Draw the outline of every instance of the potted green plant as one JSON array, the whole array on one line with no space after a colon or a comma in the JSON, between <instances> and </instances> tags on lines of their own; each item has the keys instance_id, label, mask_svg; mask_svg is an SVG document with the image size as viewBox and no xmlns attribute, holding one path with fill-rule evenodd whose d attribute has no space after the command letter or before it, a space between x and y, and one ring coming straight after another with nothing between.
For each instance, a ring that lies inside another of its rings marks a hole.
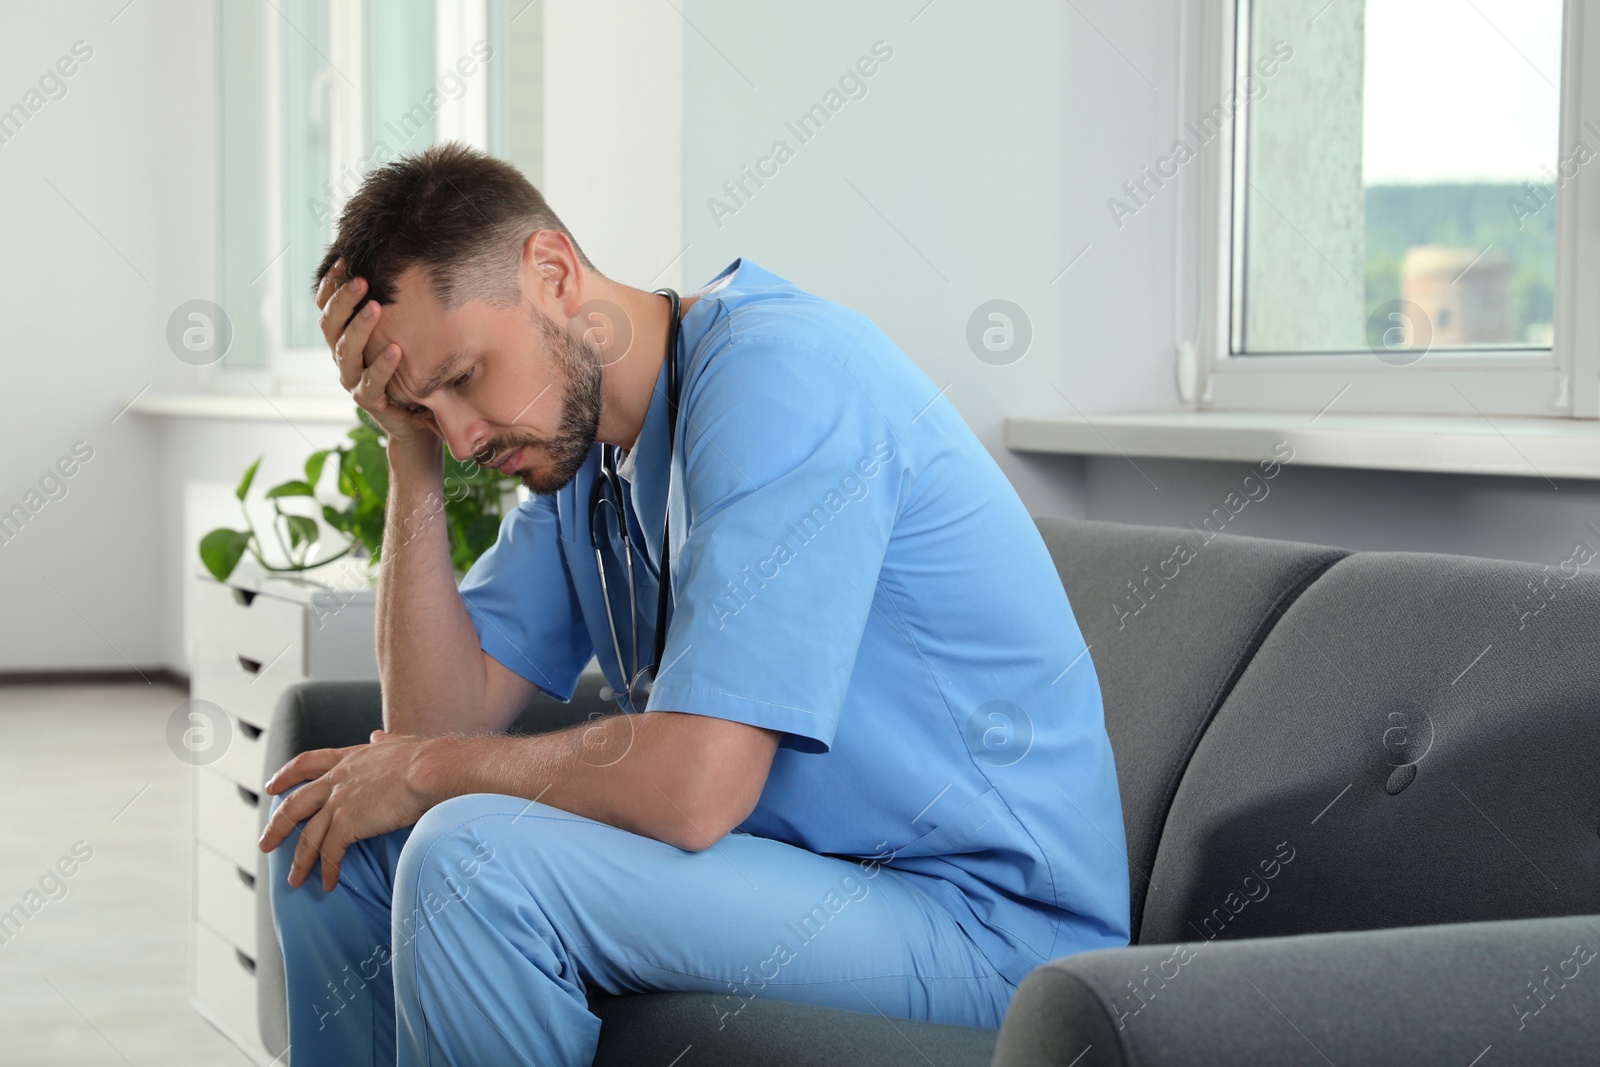
<instances>
[{"instance_id":1,"label":"potted green plant","mask_svg":"<svg viewBox=\"0 0 1600 1067\"><path fill-rule=\"evenodd\" d=\"M264 492L273 509L271 532L286 563L270 563L245 503L261 461L260 457L245 471L235 491L244 517L245 529L217 528L206 534L197 546L202 563L219 582L228 579L247 552L263 570L276 573L309 571L364 550L369 566L378 562L382 548L388 480L385 431L364 411L357 408L358 425L347 433L351 443L314 452L304 461L303 478L287 480ZM443 511L453 568L459 576L495 541L508 497L518 484L517 479L469 461L462 463L446 454L442 508L419 518L434 522ZM346 542L337 552L313 559L314 550L321 545L323 523L343 536ZM331 459L342 506L322 500L317 490ZM317 511L316 516L284 509L287 502L298 502Z\"/></svg>"}]
</instances>

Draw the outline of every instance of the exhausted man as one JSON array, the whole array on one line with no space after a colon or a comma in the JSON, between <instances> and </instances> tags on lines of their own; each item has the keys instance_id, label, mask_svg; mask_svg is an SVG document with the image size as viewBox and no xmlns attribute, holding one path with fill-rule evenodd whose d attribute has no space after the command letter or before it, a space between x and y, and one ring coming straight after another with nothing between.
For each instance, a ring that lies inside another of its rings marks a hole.
<instances>
[{"instance_id":1,"label":"exhausted man","mask_svg":"<svg viewBox=\"0 0 1600 1067\"><path fill-rule=\"evenodd\" d=\"M316 284L322 326L343 384L388 434L389 489L377 608L384 725L365 745L300 753L267 782L272 909L286 971L293 1065L591 1063L600 1033L589 992L703 991L722 1029L758 996L912 1019L997 1028L1023 975L1055 956L1128 943L1129 897L1120 801L1096 675L1047 549L1014 488L941 392L867 319L739 258L693 294L640 291L600 274L537 191L511 166L460 145L440 145L375 170L346 206ZM457 587L440 508L444 443L452 454L517 476L531 492ZM536 691L568 702L594 656L616 712L544 735L505 733Z\"/></svg>"}]
</instances>

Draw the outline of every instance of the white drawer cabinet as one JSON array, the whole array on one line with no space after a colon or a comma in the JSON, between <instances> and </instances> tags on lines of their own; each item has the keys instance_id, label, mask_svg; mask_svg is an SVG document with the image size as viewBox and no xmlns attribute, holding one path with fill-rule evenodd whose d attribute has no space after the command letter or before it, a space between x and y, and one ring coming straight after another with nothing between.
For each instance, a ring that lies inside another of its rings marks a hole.
<instances>
[{"instance_id":1,"label":"white drawer cabinet","mask_svg":"<svg viewBox=\"0 0 1600 1067\"><path fill-rule=\"evenodd\" d=\"M290 686L306 680L377 680L374 646L374 594L365 568L334 565L301 577L265 576L242 568L224 584L205 576L196 580L188 601L193 699L215 705L226 719L228 743L194 769L193 918L191 1004L256 1062L265 1065L272 1060L260 1041L256 991L256 898L265 866L257 846L268 770L264 765L271 718L279 697Z\"/></svg>"},{"instance_id":2,"label":"white drawer cabinet","mask_svg":"<svg viewBox=\"0 0 1600 1067\"><path fill-rule=\"evenodd\" d=\"M240 950L253 961L257 958L256 903L256 874L239 866L232 857L222 855L203 843L196 850L196 911L199 921Z\"/></svg>"}]
</instances>

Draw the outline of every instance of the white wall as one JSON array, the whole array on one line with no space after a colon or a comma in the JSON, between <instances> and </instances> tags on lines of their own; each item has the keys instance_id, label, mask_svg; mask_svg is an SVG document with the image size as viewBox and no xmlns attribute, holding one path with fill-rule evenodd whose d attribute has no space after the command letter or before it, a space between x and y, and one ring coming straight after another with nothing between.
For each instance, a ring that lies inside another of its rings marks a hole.
<instances>
[{"instance_id":1,"label":"white wall","mask_svg":"<svg viewBox=\"0 0 1600 1067\"><path fill-rule=\"evenodd\" d=\"M738 255L872 317L940 387L995 454L1032 508L1043 512L1081 513L1080 460L1015 456L1000 444L1004 416L1166 405L1170 400L1171 306L1151 287L1172 275L1172 202L1158 202L1117 230L1104 205L1121 183L1170 146L1175 28L1158 7L1083 0L1078 6L1125 54L1120 56L1071 6L1045 0L983 5L920 0L868 5L838 1L779 6L696 0L686 10L696 28L685 34L685 231L688 286L700 285ZM979 305L994 298L1015 302L1032 321L1033 345L1019 361L999 366L977 359L966 340L968 319ZM867 81L866 96L848 101L805 144L785 127L824 95L879 40L894 52ZM768 153L780 138L795 154L739 205L721 187ZM737 208L731 216L707 203L713 196Z\"/></svg>"},{"instance_id":2,"label":"white wall","mask_svg":"<svg viewBox=\"0 0 1600 1067\"><path fill-rule=\"evenodd\" d=\"M1600 525L1600 483L1561 479L1553 486L1540 478L1385 472L1306 467L1289 464L1272 483L1266 499L1247 505L1227 527L1228 532L1332 545L1354 550L1430 551L1556 565L1574 556L1573 547L1580 542L1600 554L1600 534L1586 524ZM1237 487L1251 464L1147 459L1136 460L1143 476L1122 458L1086 459L1085 518L1173 526L1199 521Z\"/></svg>"},{"instance_id":3,"label":"white wall","mask_svg":"<svg viewBox=\"0 0 1600 1067\"><path fill-rule=\"evenodd\" d=\"M623 283L646 289L667 286L682 289L682 218L680 209L683 165L683 21L673 4L624 0L543 0L544 42L545 153L542 192L600 272Z\"/></svg>"},{"instance_id":4,"label":"white wall","mask_svg":"<svg viewBox=\"0 0 1600 1067\"><path fill-rule=\"evenodd\" d=\"M81 39L94 53L69 80L65 97L46 103L0 151L0 203L7 205L0 254L0 305L5 321L0 350L7 382L8 417L0 421L0 509L23 501L46 469L81 439L95 454L68 482L64 498L46 503L10 543L0 545L0 618L0 671L189 668L182 622L185 585L199 567L195 544L183 531L183 490L191 479L232 485L256 455L266 454L260 476L268 484L292 476L306 453L337 440L345 427L303 423L160 419L120 410L138 392L193 392L206 372L174 358L166 343L167 318L180 303L217 294L214 22L211 0L166 0L158 4L7 5L0 41L0 68L9 72L0 106L9 108L46 68Z\"/></svg>"},{"instance_id":5,"label":"white wall","mask_svg":"<svg viewBox=\"0 0 1600 1067\"><path fill-rule=\"evenodd\" d=\"M162 537L157 427L131 414L116 417L128 398L172 371L163 338L169 309L212 288L212 231L210 3L192 0L136 5L113 20L123 3L7 4L0 42L0 109L14 105L79 40L93 53L66 82L66 96L46 102L0 150L0 197L6 220L0 248L0 356L6 380L7 417L0 421L0 509L24 502L47 469L82 439L94 457L68 481L65 497L46 503L0 554L0 670L149 667L162 661L165 592L156 567Z\"/></svg>"}]
</instances>

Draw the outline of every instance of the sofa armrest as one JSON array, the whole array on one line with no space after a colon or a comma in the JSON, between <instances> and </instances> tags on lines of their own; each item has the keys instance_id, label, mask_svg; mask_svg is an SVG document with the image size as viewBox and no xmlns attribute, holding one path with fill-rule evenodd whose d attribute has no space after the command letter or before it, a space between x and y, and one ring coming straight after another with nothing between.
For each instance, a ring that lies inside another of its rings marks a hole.
<instances>
[{"instance_id":1,"label":"sofa armrest","mask_svg":"<svg viewBox=\"0 0 1600 1067\"><path fill-rule=\"evenodd\" d=\"M310 749L340 747L368 742L371 731L382 727L381 689L377 681L351 682L307 682L292 686L278 700L267 739L264 780L296 755ZM271 916L270 893L266 891L267 860L264 854L257 860L258 1012L261 1039L270 1053L281 1056L287 1044L284 972ZM581 675L571 702L562 703L539 690L508 729L512 734L533 734L561 729L601 715L617 713L617 704L598 695L604 680L598 673ZM271 800L263 796L259 808L259 828L264 830Z\"/></svg>"},{"instance_id":2,"label":"sofa armrest","mask_svg":"<svg viewBox=\"0 0 1600 1067\"><path fill-rule=\"evenodd\" d=\"M1575 916L1124 948L1089 952L1056 960L1030 971L1016 992L998 1039L994 1067L1282 1064L1449 1064L1455 1067L1588 1062L1600 1040L1600 919Z\"/></svg>"}]
</instances>

